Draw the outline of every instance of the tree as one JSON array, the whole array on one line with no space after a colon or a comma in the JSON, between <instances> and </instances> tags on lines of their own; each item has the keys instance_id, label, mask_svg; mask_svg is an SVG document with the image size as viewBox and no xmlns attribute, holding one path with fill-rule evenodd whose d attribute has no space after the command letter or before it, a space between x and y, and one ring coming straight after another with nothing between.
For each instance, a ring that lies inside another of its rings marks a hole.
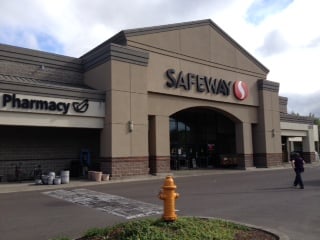
<instances>
[{"instance_id":1,"label":"tree","mask_svg":"<svg viewBox=\"0 0 320 240\"><path fill-rule=\"evenodd\" d=\"M292 110L290 114L296 116L300 116L300 114L293 111Z\"/></svg>"}]
</instances>

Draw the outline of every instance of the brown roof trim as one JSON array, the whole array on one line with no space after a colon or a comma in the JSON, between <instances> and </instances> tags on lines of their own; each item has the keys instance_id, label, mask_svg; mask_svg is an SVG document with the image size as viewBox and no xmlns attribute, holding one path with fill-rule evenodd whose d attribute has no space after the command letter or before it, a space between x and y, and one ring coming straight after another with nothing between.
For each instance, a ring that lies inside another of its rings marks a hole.
<instances>
[{"instance_id":1,"label":"brown roof trim","mask_svg":"<svg viewBox=\"0 0 320 240\"><path fill-rule=\"evenodd\" d=\"M287 97L279 96L279 102L280 104L287 105L288 99Z\"/></svg>"},{"instance_id":2,"label":"brown roof trim","mask_svg":"<svg viewBox=\"0 0 320 240\"><path fill-rule=\"evenodd\" d=\"M103 42L93 49L81 56L80 59L86 59L94 54L96 54L96 52L103 51L106 47L107 46L111 44L111 43L115 43L119 45L126 46L126 42L127 40L125 36L124 31L121 31L109 39Z\"/></svg>"},{"instance_id":3,"label":"brown roof trim","mask_svg":"<svg viewBox=\"0 0 320 240\"><path fill-rule=\"evenodd\" d=\"M260 90L275 92L279 92L279 90L280 84L278 82L268 81L270 80L259 79L257 83L258 85L258 90L262 91Z\"/></svg>"},{"instance_id":4,"label":"brown roof trim","mask_svg":"<svg viewBox=\"0 0 320 240\"><path fill-rule=\"evenodd\" d=\"M96 101L105 101L105 93L104 91L92 89L85 85L70 84L58 82L46 81L31 78L0 74L0 91L5 92L11 92L28 95L33 94L39 96L55 97L64 98L80 98L78 99L87 98Z\"/></svg>"},{"instance_id":5,"label":"brown roof trim","mask_svg":"<svg viewBox=\"0 0 320 240\"><path fill-rule=\"evenodd\" d=\"M79 72L83 72L81 59L77 58L60 55L52 53L45 52L37 50L30 49L14 46L4 44L0 44L0 60L11 61L30 64L39 65L39 66L43 65L61 69L69 70Z\"/></svg>"},{"instance_id":6,"label":"brown roof trim","mask_svg":"<svg viewBox=\"0 0 320 240\"><path fill-rule=\"evenodd\" d=\"M207 19L203 20L195 21L179 23L163 25L148 27L132 29L124 30L124 35L130 37L130 36L134 36L148 34L161 32L177 30L187 28L198 27L200 26L211 25L211 23L213 23L210 19Z\"/></svg>"},{"instance_id":7,"label":"brown roof trim","mask_svg":"<svg viewBox=\"0 0 320 240\"><path fill-rule=\"evenodd\" d=\"M134 49L124 46L112 43L106 42L87 54L82 56L84 67L86 71L91 69L110 60L116 60L144 66L147 66L149 58L149 53Z\"/></svg>"},{"instance_id":8,"label":"brown roof trim","mask_svg":"<svg viewBox=\"0 0 320 240\"><path fill-rule=\"evenodd\" d=\"M302 123L312 125L314 124L314 119L312 117L304 116L299 116L290 114L282 113L280 111L280 121L283 122L298 123Z\"/></svg>"}]
</instances>

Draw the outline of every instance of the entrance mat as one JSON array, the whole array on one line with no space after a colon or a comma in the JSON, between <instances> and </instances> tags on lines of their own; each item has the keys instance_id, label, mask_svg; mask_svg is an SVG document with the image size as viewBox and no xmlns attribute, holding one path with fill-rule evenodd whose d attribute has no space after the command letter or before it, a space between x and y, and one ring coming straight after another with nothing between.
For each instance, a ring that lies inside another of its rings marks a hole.
<instances>
[{"instance_id":1,"label":"entrance mat","mask_svg":"<svg viewBox=\"0 0 320 240\"><path fill-rule=\"evenodd\" d=\"M74 189L72 190L57 190L45 192L43 193L49 196L67 201L96 209L118 216L123 217L127 219L131 219L148 216L160 214L164 211L160 206L126 198L119 196L98 192L86 189Z\"/></svg>"}]
</instances>

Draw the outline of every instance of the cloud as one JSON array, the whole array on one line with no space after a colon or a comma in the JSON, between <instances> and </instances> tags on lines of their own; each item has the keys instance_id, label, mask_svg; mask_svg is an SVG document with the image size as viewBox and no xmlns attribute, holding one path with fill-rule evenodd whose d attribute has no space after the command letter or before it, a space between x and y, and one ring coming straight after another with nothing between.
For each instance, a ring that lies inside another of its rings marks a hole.
<instances>
[{"instance_id":1,"label":"cloud","mask_svg":"<svg viewBox=\"0 0 320 240\"><path fill-rule=\"evenodd\" d=\"M78 57L90 50L104 41L108 39L118 32L125 29L136 28L203 19L210 18L217 13L223 11L236 0L217 1L203 0L198 1L188 0L178 0L174 1L168 0L137 0L133 1L127 0L119 0L111 2L103 0L96 0L90 5L87 0L26 0L22 1L14 0L2 0L2 5L0 11L0 28L9 27L12 31L7 39L12 39L23 38L19 41L14 41L13 44L21 46L24 41L24 47L28 47L46 51L53 51L58 50L60 54L68 55ZM43 35L51 36L51 39L60 45L57 49L49 48L43 48L39 43ZM23 29L35 37L37 44L30 44L23 34L16 34ZM5 42L4 37L0 36L0 41Z\"/></svg>"},{"instance_id":2,"label":"cloud","mask_svg":"<svg viewBox=\"0 0 320 240\"><path fill-rule=\"evenodd\" d=\"M320 48L305 48L301 47L288 50L283 54L269 56L264 58L264 62L271 70L268 76L268 79L280 83L280 94L285 95L293 93L307 95L312 94L320 89L319 78L320 78L318 70L319 64Z\"/></svg>"},{"instance_id":3,"label":"cloud","mask_svg":"<svg viewBox=\"0 0 320 240\"><path fill-rule=\"evenodd\" d=\"M264 57L269 56L274 54L278 54L285 51L289 48L289 44L288 43L281 34L278 30L274 30L266 35L263 46L262 46L256 50L259 53Z\"/></svg>"},{"instance_id":4,"label":"cloud","mask_svg":"<svg viewBox=\"0 0 320 240\"><path fill-rule=\"evenodd\" d=\"M274 14L280 12L293 2L293 0L276 0L278 1L270 0L255 0L250 6L247 11L246 16L246 20L251 23L255 24L259 24L260 23L266 18L269 16Z\"/></svg>"},{"instance_id":5,"label":"cloud","mask_svg":"<svg viewBox=\"0 0 320 240\"><path fill-rule=\"evenodd\" d=\"M96 0L94 4L88 5L87 0L78 0L76 1L72 1L72 9L74 9L74 16L81 24L81 28L89 31L86 38L88 48L77 52L80 55L86 52L109 38L113 35L122 30L147 27L161 25L211 18L214 15L222 11L236 0L227 0L223 1L215 0L202 0L198 1L190 0L149 0L151 1L141 0L130 1L128 0L122 0L114 1L111 5L109 1L100 0ZM100 28L104 29L104 34L91 30L95 28ZM85 16L85 22L79 17L83 15ZM94 36L94 39L90 39L90 36Z\"/></svg>"},{"instance_id":6,"label":"cloud","mask_svg":"<svg viewBox=\"0 0 320 240\"><path fill-rule=\"evenodd\" d=\"M309 114L313 114L317 117L319 118L320 116L320 108L319 101L320 91L318 91L314 93L309 95L291 94L287 94L288 100L288 113L299 113L299 115L304 116L309 116Z\"/></svg>"},{"instance_id":7,"label":"cloud","mask_svg":"<svg viewBox=\"0 0 320 240\"><path fill-rule=\"evenodd\" d=\"M280 95L286 96L293 93L305 95L309 95L320 90L320 75L318 69L319 56L320 56L319 32L315 30L320 20L320 16L318 10L320 6L320 2L316 0L309 0L307 4L304 0L295 0L283 9L265 18L256 25L251 24L250 34L242 34L241 40L241 44L269 69L268 80L274 81L280 83Z\"/></svg>"},{"instance_id":8,"label":"cloud","mask_svg":"<svg viewBox=\"0 0 320 240\"><path fill-rule=\"evenodd\" d=\"M308 49L309 48L319 47L320 45L320 36L316 37L316 38L311 40L307 45Z\"/></svg>"},{"instance_id":9,"label":"cloud","mask_svg":"<svg viewBox=\"0 0 320 240\"><path fill-rule=\"evenodd\" d=\"M47 34L42 32L35 32L26 28L24 29L17 28L13 30L11 29L2 28L1 30L2 30L0 34L1 43L8 44L14 42L16 46L27 47L27 48L36 49L46 49L46 51L52 52L56 53L63 52L63 44L50 35Z\"/></svg>"},{"instance_id":10,"label":"cloud","mask_svg":"<svg viewBox=\"0 0 320 240\"><path fill-rule=\"evenodd\" d=\"M11 44L18 46L35 49L48 51L62 54L64 51L64 42L59 39L53 32L55 27L54 22L48 15L43 3L45 1L40 1L36 0L32 1L28 0L22 1L12 1L4 0L1 2L0 25L1 30L0 35L0 43ZM51 10L55 10L52 7Z\"/></svg>"}]
</instances>

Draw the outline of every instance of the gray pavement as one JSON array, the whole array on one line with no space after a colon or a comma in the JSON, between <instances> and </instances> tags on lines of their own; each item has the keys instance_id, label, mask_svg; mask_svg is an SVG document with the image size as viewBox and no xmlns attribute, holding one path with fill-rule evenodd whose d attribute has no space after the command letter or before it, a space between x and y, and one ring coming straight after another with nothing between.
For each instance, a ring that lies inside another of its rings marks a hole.
<instances>
[{"instance_id":1,"label":"gray pavement","mask_svg":"<svg viewBox=\"0 0 320 240\"><path fill-rule=\"evenodd\" d=\"M287 166L275 169L251 169L246 171L236 170L229 170L181 171L173 173L180 197L177 201L178 216L199 216L220 218L257 226L277 232L283 237L287 236L292 240L318 240L320 235L320 213L319 209L320 187L320 168L318 164L307 165L303 178L305 182L305 190L291 188L295 172ZM124 215L116 215L113 211L108 211L108 205L123 201L128 206L133 206L139 208L139 202L149 204L153 206L162 206L162 201L156 196L163 183L164 176L149 176L135 179L114 180L107 182L72 181L67 185L37 186L31 183L0 184L0 225L1 239L31 239L51 239L61 236L76 238L81 236L88 228L100 227L130 220ZM60 199L47 194L46 193L58 191L66 195L77 193L85 194L68 201L62 197ZM112 209L122 210L119 203ZM82 198L89 195L86 192L90 193L90 201ZM91 203L92 199L97 199L96 205ZM152 217L159 217L156 211ZM130 211L124 211L129 217ZM80 204L79 199L87 204Z\"/></svg>"}]
</instances>

